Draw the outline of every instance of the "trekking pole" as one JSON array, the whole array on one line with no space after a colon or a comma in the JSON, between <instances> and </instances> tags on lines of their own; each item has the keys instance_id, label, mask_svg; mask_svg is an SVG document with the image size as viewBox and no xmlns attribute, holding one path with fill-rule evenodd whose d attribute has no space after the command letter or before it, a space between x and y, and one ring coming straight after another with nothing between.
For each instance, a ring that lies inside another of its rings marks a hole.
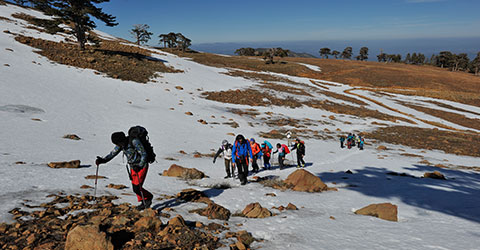
<instances>
[{"instance_id":1,"label":"trekking pole","mask_svg":"<svg viewBox=\"0 0 480 250\"><path fill-rule=\"evenodd\" d=\"M96 170L95 181L94 196L94 201L96 201L96 196L97 186L98 174L99 166L100 165L96 164Z\"/></svg>"}]
</instances>

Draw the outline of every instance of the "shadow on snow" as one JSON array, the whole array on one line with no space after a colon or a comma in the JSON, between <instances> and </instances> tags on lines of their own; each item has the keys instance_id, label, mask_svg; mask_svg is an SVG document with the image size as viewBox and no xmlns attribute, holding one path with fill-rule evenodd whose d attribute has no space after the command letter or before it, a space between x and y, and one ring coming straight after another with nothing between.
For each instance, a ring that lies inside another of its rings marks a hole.
<instances>
[{"instance_id":1,"label":"shadow on snow","mask_svg":"<svg viewBox=\"0 0 480 250\"><path fill-rule=\"evenodd\" d=\"M363 169L358 169L352 170L353 174L349 174L342 172L329 172L316 174L325 182L335 182L338 184L346 184L345 188L354 191L373 197L388 198L397 198L406 204L420 208L435 211L480 223L480 174L473 172L466 172L423 165L414 165L403 169L421 172L422 177L424 172L440 171L448 180L443 180L405 176L398 176L390 175L391 171L386 168L365 166Z\"/></svg>"}]
</instances>

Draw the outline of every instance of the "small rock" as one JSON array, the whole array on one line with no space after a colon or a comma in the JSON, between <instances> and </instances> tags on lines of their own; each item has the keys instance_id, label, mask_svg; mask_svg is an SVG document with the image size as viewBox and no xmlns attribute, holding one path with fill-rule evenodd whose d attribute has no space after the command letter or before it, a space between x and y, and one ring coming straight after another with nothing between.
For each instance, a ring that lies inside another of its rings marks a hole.
<instances>
[{"instance_id":1,"label":"small rock","mask_svg":"<svg viewBox=\"0 0 480 250\"><path fill-rule=\"evenodd\" d=\"M244 210L243 209L242 214L249 218L264 218L272 216L272 214L268 209L264 208L257 202L258 203L252 203L246 206Z\"/></svg>"},{"instance_id":2,"label":"small rock","mask_svg":"<svg viewBox=\"0 0 480 250\"><path fill-rule=\"evenodd\" d=\"M424 178L430 178L435 179L446 180L445 176L441 173L439 171L436 171L432 172L428 172L424 173Z\"/></svg>"},{"instance_id":3,"label":"small rock","mask_svg":"<svg viewBox=\"0 0 480 250\"><path fill-rule=\"evenodd\" d=\"M67 139L76 140L80 140L82 139L78 136L74 134L66 134L68 135L64 135L63 138Z\"/></svg>"},{"instance_id":4,"label":"small rock","mask_svg":"<svg viewBox=\"0 0 480 250\"><path fill-rule=\"evenodd\" d=\"M183 87L179 86L174 87L179 90L183 90Z\"/></svg>"},{"instance_id":5,"label":"small rock","mask_svg":"<svg viewBox=\"0 0 480 250\"><path fill-rule=\"evenodd\" d=\"M84 189L91 189L94 188L88 185L83 185L79 188Z\"/></svg>"},{"instance_id":6,"label":"small rock","mask_svg":"<svg viewBox=\"0 0 480 250\"><path fill-rule=\"evenodd\" d=\"M79 168L80 164L80 160L73 160L75 161L63 162L52 162L48 163L48 166L51 168Z\"/></svg>"},{"instance_id":7,"label":"small rock","mask_svg":"<svg viewBox=\"0 0 480 250\"><path fill-rule=\"evenodd\" d=\"M100 250L113 250L114 248L113 244L107 239L105 232L100 232L98 226L90 225L83 226L77 226L68 232L65 247L66 250L81 250L85 249Z\"/></svg>"},{"instance_id":8,"label":"small rock","mask_svg":"<svg viewBox=\"0 0 480 250\"><path fill-rule=\"evenodd\" d=\"M23 161L18 161L14 163L18 165L23 165L27 163Z\"/></svg>"},{"instance_id":9,"label":"small rock","mask_svg":"<svg viewBox=\"0 0 480 250\"><path fill-rule=\"evenodd\" d=\"M110 188L119 190L127 188L128 187L122 184L117 184L109 183L111 184L107 185L107 188Z\"/></svg>"},{"instance_id":10,"label":"small rock","mask_svg":"<svg viewBox=\"0 0 480 250\"><path fill-rule=\"evenodd\" d=\"M107 179L107 177L98 175L99 176L93 175L88 175L83 178L88 179L97 179L95 178L102 179Z\"/></svg>"},{"instance_id":11,"label":"small rock","mask_svg":"<svg viewBox=\"0 0 480 250\"><path fill-rule=\"evenodd\" d=\"M385 146L383 145L382 145L381 145L377 147L377 150L384 150L382 151L387 150L389 149Z\"/></svg>"},{"instance_id":12,"label":"small rock","mask_svg":"<svg viewBox=\"0 0 480 250\"><path fill-rule=\"evenodd\" d=\"M264 195L266 196L270 196L274 197L277 195L274 193L268 193Z\"/></svg>"},{"instance_id":13,"label":"small rock","mask_svg":"<svg viewBox=\"0 0 480 250\"><path fill-rule=\"evenodd\" d=\"M186 115L192 116L194 114L191 112L185 112Z\"/></svg>"},{"instance_id":14,"label":"small rock","mask_svg":"<svg viewBox=\"0 0 480 250\"><path fill-rule=\"evenodd\" d=\"M298 210L298 209L294 204L290 203L289 203L286 208L288 210Z\"/></svg>"},{"instance_id":15,"label":"small rock","mask_svg":"<svg viewBox=\"0 0 480 250\"><path fill-rule=\"evenodd\" d=\"M337 219L333 216L328 217L333 220Z\"/></svg>"},{"instance_id":16,"label":"small rock","mask_svg":"<svg viewBox=\"0 0 480 250\"><path fill-rule=\"evenodd\" d=\"M397 206L390 203L382 203L380 204L372 204L356 211L355 210L355 214L367 215L376 217L382 219L392 221L398 221L397 214Z\"/></svg>"}]
</instances>

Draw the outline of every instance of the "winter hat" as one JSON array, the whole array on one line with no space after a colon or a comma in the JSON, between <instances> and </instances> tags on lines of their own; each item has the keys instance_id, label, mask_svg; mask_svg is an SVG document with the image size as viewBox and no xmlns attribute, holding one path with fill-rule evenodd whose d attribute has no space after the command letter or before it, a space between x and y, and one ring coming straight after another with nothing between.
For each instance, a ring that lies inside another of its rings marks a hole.
<instances>
[{"instance_id":1,"label":"winter hat","mask_svg":"<svg viewBox=\"0 0 480 250\"><path fill-rule=\"evenodd\" d=\"M225 146L229 143L228 142L227 140L223 140L222 143L223 146Z\"/></svg>"},{"instance_id":2,"label":"winter hat","mask_svg":"<svg viewBox=\"0 0 480 250\"><path fill-rule=\"evenodd\" d=\"M112 143L115 143L113 144L117 145L126 141L127 138L126 137L124 133L124 132L119 131L121 132L115 132L111 135L111 139Z\"/></svg>"},{"instance_id":3,"label":"winter hat","mask_svg":"<svg viewBox=\"0 0 480 250\"><path fill-rule=\"evenodd\" d=\"M279 144L278 142L276 145L277 148L280 148L281 146L280 142Z\"/></svg>"},{"instance_id":4,"label":"winter hat","mask_svg":"<svg viewBox=\"0 0 480 250\"><path fill-rule=\"evenodd\" d=\"M245 141L245 139L243 135L239 134L240 135L237 135L235 140L237 141L241 140Z\"/></svg>"},{"instance_id":5,"label":"winter hat","mask_svg":"<svg viewBox=\"0 0 480 250\"><path fill-rule=\"evenodd\" d=\"M253 143L255 143L255 139L253 138L252 138L249 140Z\"/></svg>"}]
</instances>

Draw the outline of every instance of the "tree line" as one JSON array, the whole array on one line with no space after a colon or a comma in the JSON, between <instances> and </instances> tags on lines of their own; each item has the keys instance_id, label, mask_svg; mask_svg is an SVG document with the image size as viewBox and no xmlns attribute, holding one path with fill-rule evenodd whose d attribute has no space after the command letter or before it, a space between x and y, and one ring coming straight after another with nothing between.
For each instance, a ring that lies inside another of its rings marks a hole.
<instances>
[{"instance_id":1,"label":"tree line","mask_svg":"<svg viewBox=\"0 0 480 250\"><path fill-rule=\"evenodd\" d=\"M262 56L266 63L267 64L275 64L274 57L279 57L283 58L288 56L290 52L289 50L278 47L279 48L259 48L255 49L250 47L245 47L247 48L241 48L237 49L234 53L240 56Z\"/></svg>"},{"instance_id":2,"label":"tree line","mask_svg":"<svg viewBox=\"0 0 480 250\"><path fill-rule=\"evenodd\" d=\"M377 56L378 62L383 62L387 63L391 62L398 63L402 63L414 65L430 65L449 69L452 71L462 71L472 73L479 76L480 68L480 52L477 53L476 57L471 61L466 53L462 53L456 54L449 51L443 51L438 54L434 54L428 59L423 53L408 53L402 61L402 55L398 54L388 54L383 52L383 49ZM330 54L336 59L340 58L343 59L351 60L353 55L352 51L353 51L352 47L347 47L341 52L324 47L320 49L319 52L321 58L328 59ZM368 59L368 47L362 47L359 52L359 53L355 58L356 60L363 61Z\"/></svg>"},{"instance_id":3,"label":"tree line","mask_svg":"<svg viewBox=\"0 0 480 250\"><path fill-rule=\"evenodd\" d=\"M70 32L77 40L80 50L85 50L85 44L90 41L95 43L99 42L94 37L90 35L90 31L97 27L91 16L111 27L118 25L114 20L117 18L104 12L99 8L94 5L110 1L108 0L13 0L12 2L22 6L29 6L42 11L46 14L54 17L54 21L42 24L49 30L59 31L58 26L63 23L71 26L72 30ZM180 33L169 32L171 33L159 35L159 44L164 43L164 47L173 48L181 50L185 52L187 48L191 46L191 40ZM149 31L149 25L145 24L137 24L129 31L138 45L146 43L150 40L153 33Z\"/></svg>"}]
</instances>

